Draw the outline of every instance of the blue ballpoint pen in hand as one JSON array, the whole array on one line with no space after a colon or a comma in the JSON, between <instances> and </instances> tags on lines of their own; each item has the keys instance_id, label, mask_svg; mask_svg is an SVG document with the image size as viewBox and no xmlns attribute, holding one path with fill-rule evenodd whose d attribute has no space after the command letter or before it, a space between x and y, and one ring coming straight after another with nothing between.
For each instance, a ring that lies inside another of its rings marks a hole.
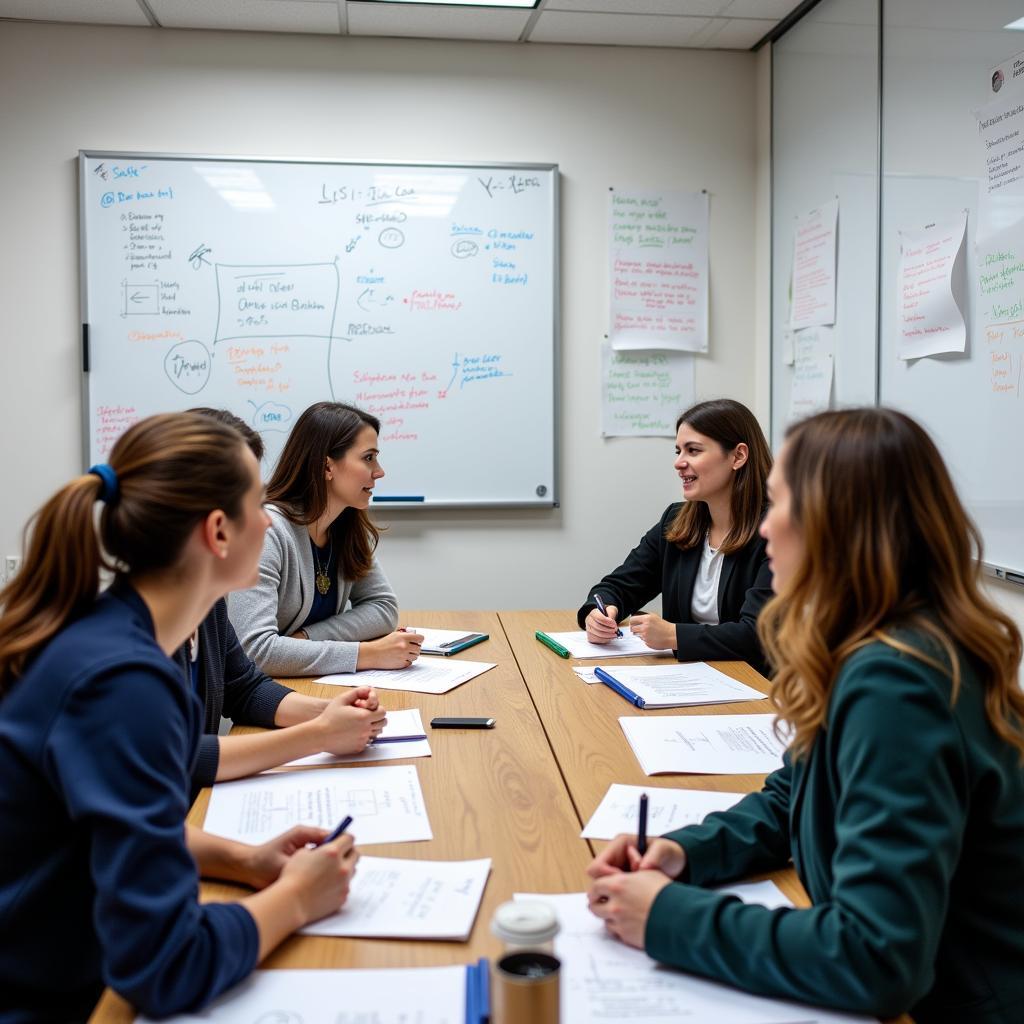
<instances>
[{"instance_id":1,"label":"blue ballpoint pen in hand","mask_svg":"<svg viewBox=\"0 0 1024 1024\"><path fill-rule=\"evenodd\" d=\"M593 596L596 605L599 611L606 616L608 615L605 603L600 595L595 592ZM616 638L621 638L623 635L621 628L616 628Z\"/></svg>"},{"instance_id":2,"label":"blue ballpoint pen in hand","mask_svg":"<svg viewBox=\"0 0 1024 1024\"><path fill-rule=\"evenodd\" d=\"M353 820L351 815L346 816L332 832L320 842L315 845L322 846L335 840L344 833Z\"/></svg>"},{"instance_id":3,"label":"blue ballpoint pen in hand","mask_svg":"<svg viewBox=\"0 0 1024 1024\"><path fill-rule=\"evenodd\" d=\"M646 793L642 793L639 799L639 812L638 831L637 850L642 858L647 852L647 828L648 806L648 797Z\"/></svg>"}]
</instances>

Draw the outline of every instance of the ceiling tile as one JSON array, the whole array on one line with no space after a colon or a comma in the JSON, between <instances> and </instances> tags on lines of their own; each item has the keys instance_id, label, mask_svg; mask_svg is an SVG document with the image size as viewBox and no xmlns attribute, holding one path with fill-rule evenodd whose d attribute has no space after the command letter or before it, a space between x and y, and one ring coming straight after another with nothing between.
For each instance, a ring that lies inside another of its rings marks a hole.
<instances>
[{"instance_id":1,"label":"ceiling tile","mask_svg":"<svg viewBox=\"0 0 1024 1024\"><path fill-rule=\"evenodd\" d=\"M334 34L339 33L339 12L337 0L146 0L162 27L170 28L211 29L228 30Z\"/></svg>"},{"instance_id":2,"label":"ceiling tile","mask_svg":"<svg viewBox=\"0 0 1024 1024\"><path fill-rule=\"evenodd\" d=\"M799 6L802 0L731 0L720 13L729 18L773 19L777 21L781 20Z\"/></svg>"},{"instance_id":3,"label":"ceiling tile","mask_svg":"<svg viewBox=\"0 0 1024 1024\"><path fill-rule=\"evenodd\" d=\"M706 17L718 14L721 10L729 5L730 0L548 0L544 7L545 11L565 11L599 13L617 13L635 15L652 15L697 16Z\"/></svg>"},{"instance_id":4,"label":"ceiling tile","mask_svg":"<svg viewBox=\"0 0 1024 1024\"><path fill-rule=\"evenodd\" d=\"M463 7L427 6L412 4L353 2L347 3L349 35L419 37L497 41L517 41L533 12L529 9L470 8Z\"/></svg>"},{"instance_id":5,"label":"ceiling tile","mask_svg":"<svg viewBox=\"0 0 1024 1024\"><path fill-rule=\"evenodd\" d=\"M559 12L544 10L530 35L531 42L650 46L688 46L696 33L706 25L708 18L698 17Z\"/></svg>"},{"instance_id":6,"label":"ceiling tile","mask_svg":"<svg viewBox=\"0 0 1024 1024\"><path fill-rule=\"evenodd\" d=\"M752 19L728 18L720 30L701 42L702 47L716 49L749 49L777 25L777 21Z\"/></svg>"},{"instance_id":7,"label":"ceiling tile","mask_svg":"<svg viewBox=\"0 0 1024 1024\"><path fill-rule=\"evenodd\" d=\"M0 0L0 17L41 21L51 21L148 27L150 23L135 0L45 0Z\"/></svg>"}]
</instances>

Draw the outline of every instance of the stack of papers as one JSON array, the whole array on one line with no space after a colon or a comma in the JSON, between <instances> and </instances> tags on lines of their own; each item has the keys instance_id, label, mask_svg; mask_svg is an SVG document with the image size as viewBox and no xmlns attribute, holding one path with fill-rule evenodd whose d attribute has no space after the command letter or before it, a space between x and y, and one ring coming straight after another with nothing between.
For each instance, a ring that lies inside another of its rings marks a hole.
<instances>
[{"instance_id":1,"label":"stack of papers","mask_svg":"<svg viewBox=\"0 0 1024 1024\"><path fill-rule=\"evenodd\" d=\"M648 836L660 836L688 825L698 824L711 812L728 810L747 794L741 793L647 787L612 784L581 834L581 838L610 840L620 833L635 834L638 830L639 795L646 793L648 797Z\"/></svg>"},{"instance_id":2,"label":"stack of papers","mask_svg":"<svg viewBox=\"0 0 1024 1024\"><path fill-rule=\"evenodd\" d=\"M490 859L447 862L383 858L363 855L360 859L346 902L338 912L302 928L304 934L355 937L377 937L465 941L469 938L491 867Z\"/></svg>"},{"instance_id":3,"label":"stack of papers","mask_svg":"<svg viewBox=\"0 0 1024 1024\"><path fill-rule=\"evenodd\" d=\"M607 932L602 921L588 911L586 894L516 894L515 899L550 903L559 918L560 930L555 939L555 952L561 961L561 1020L579 1024L598 1024L629 1019L630 1024L664 1024L668 1021L686 1021L695 1024L866 1024L869 1018L849 1015L799 1004L751 995L733 988L659 965L642 951L625 945ZM754 887L743 884L724 890L756 904L763 898L785 907L789 901L769 882Z\"/></svg>"},{"instance_id":4,"label":"stack of papers","mask_svg":"<svg viewBox=\"0 0 1024 1024\"><path fill-rule=\"evenodd\" d=\"M369 763L404 758L431 756L430 745L423 727L420 711L416 709L387 711L387 723L384 729L372 743L362 752L345 755L337 755L323 752L288 761L283 767L317 767L340 763L360 762ZM280 771L279 767L268 771Z\"/></svg>"},{"instance_id":5,"label":"stack of papers","mask_svg":"<svg viewBox=\"0 0 1024 1024\"><path fill-rule=\"evenodd\" d=\"M701 662L659 666L596 666L595 671L596 678L642 709L651 709L702 705L766 699L764 694Z\"/></svg>"},{"instance_id":6,"label":"stack of papers","mask_svg":"<svg viewBox=\"0 0 1024 1024\"><path fill-rule=\"evenodd\" d=\"M354 818L350 831L360 845L379 843L424 840L433 838L415 765L341 768L266 774L243 780L214 784L203 829L212 834L258 846L300 823L332 831L347 814Z\"/></svg>"},{"instance_id":7,"label":"stack of papers","mask_svg":"<svg viewBox=\"0 0 1024 1024\"><path fill-rule=\"evenodd\" d=\"M432 658L418 658L409 668L396 670L378 669L360 671L356 673L320 676L316 681L325 684L351 687L368 685L380 689L392 689L437 694L446 692L495 667L497 663L485 663L463 660L451 661Z\"/></svg>"},{"instance_id":8,"label":"stack of papers","mask_svg":"<svg viewBox=\"0 0 1024 1024\"><path fill-rule=\"evenodd\" d=\"M451 630L433 629L409 626L405 630L424 636L421 648L421 654L427 654L448 656L489 639L489 634L462 630Z\"/></svg>"},{"instance_id":9,"label":"stack of papers","mask_svg":"<svg viewBox=\"0 0 1024 1024\"><path fill-rule=\"evenodd\" d=\"M705 715L645 717L621 717L620 724L644 772L649 775L665 773L734 774L766 774L782 767L786 743L775 734L776 715Z\"/></svg>"},{"instance_id":10,"label":"stack of papers","mask_svg":"<svg viewBox=\"0 0 1024 1024\"><path fill-rule=\"evenodd\" d=\"M621 638L615 638L604 644L594 644L587 640L586 631L550 632L545 635L570 652L571 657L577 659L593 659L647 656L671 656L673 652L669 650L657 650L649 648L641 639L625 629Z\"/></svg>"}]
</instances>

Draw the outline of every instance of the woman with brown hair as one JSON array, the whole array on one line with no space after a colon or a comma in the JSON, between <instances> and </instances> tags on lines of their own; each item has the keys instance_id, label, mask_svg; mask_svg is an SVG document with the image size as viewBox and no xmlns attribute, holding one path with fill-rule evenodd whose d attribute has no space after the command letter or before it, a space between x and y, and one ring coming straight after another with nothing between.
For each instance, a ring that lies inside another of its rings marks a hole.
<instances>
[{"instance_id":1,"label":"woman with brown hair","mask_svg":"<svg viewBox=\"0 0 1024 1024\"><path fill-rule=\"evenodd\" d=\"M242 978L292 931L337 909L345 899L357 856L349 836L306 850L327 833L301 826L258 848L228 841L185 826L191 768L202 731L203 707L172 657L224 592L253 581L267 523L256 459L234 430L196 414L152 416L130 428L114 445L109 460L63 487L37 513L21 572L0 595L0 934L0 1014L5 1022L84 1020L105 982L152 1017L199 1008ZM199 873L246 883L261 891L232 904L198 904ZM103 567L116 572L112 586L99 594ZM96 501L103 502L96 531Z\"/></svg>"},{"instance_id":2,"label":"woman with brown hair","mask_svg":"<svg viewBox=\"0 0 1024 1024\"><path fill-rule=\"evenodd\" d=\"M925 430L904 415L884 408L822 413L791 428L769 483L771 508L762 527L774 571L775 597L764 610L758 628L776 670L772 695L791 740L782 768L733 808L652 842L642 858L633 836L619 836L591 865L590 907L615 935L664 962L759 993L886 1017L908 1011L919 1024L1010 1024L1024 1019L1024 698L1017 680L1023 644L1017 627L984 595L979 581L980 537L962 509L945 466ZM711 886L784 866L790 857L814 905L809 909L768 909L709 891Z\"/></svg>"},{"instance_id":3,"label":"woman with brown hair","mask_svg":"<svg viewBox=\"0 0 1024 1024\"><path fill-rule=\"evenodd\" d=\"M772 464L770 449L755 417L745 406L730 399L700 402L678 417L674 468L682 481L684 501L670 505L657 524L645 534L621 565L591 588L587 602L579 609L578 620L592 643L605 644L617 635L619 621L631 616L630 629L654 650L673 650L679 660L745 660L761 671L766 667L756 631L757 615L771 594L771 575L758 529L765 510L767 476ZM639 613L641 608L661 593L663 616Z\"/></svg>"},{"instance_id":4,"label":"woman with brown hair","mask_svg":"<svg viewBox=\"0 0 1024 1024\"><path fill-rule=\"evenodd\" d=\"M422 636L396 630L398 619L397 599L374 555L380 532L367 513L376 481L385 475L378 461L379 420L361 410L341 403L319 402L305 410L294 425L266 489L271 525L266 535L257 586L231 594L228 601L230 619L248 657L270 676L296 676L351 672L372 668L407 668L418 655Z\"/></svg>"}]
</instances>

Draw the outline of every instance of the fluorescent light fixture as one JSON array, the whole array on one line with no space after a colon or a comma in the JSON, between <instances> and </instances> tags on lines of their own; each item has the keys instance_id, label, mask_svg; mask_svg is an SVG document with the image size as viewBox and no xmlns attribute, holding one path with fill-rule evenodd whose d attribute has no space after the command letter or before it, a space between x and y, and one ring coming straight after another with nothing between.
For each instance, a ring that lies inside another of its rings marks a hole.
<instances>
[{"instance_id":1,"label":"fluorescent light fixture","mask_svg":"<svg viewBox=\"0 0 1024 1024\"><path fill-rule=\"evenodd\" d=\"M1006 25L1004 29L1024 31L1024 16Z\"/></svg>"},{"instance_id":2,"label":"fluorescent light fixture","mask_svg":"<svg viewBox=\"0 0 1024 1024\"><path fill-rule=\"evenodd\" d=\"M492 8L525 9L534 9L538 4L540 0L364 0L362 2L414 4L424 6L458 6Z\"/></svg>"}]
</instances>

